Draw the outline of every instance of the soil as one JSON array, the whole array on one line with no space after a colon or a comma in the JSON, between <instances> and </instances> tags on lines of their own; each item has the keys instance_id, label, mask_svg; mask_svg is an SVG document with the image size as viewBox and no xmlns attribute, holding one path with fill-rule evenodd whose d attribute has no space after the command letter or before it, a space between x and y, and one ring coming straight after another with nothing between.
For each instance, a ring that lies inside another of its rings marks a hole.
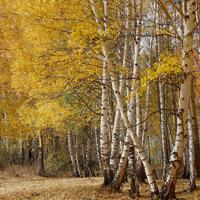
<instances>
[{"instance_id":1,"label":"soil","mask_svg":"<svg viewBox=\"0 0 200 200\"><path fill-rule=\"evenodd\" d=\"M130 200L129 193L129 184L125 183L120 193L113 192L109 189L102 188L101 184L103 182L102 178L61 178L57 179L47 178L41 178L37 177L33 178L14 178L0 177L0 200L111 200L115 199L124 200ZM187 191L188 185L188 180L179 180L177 186L177 198L185 200L200 200L200 187L194 192L191 193ZM134 198L140 200L149 199L149 191L148 184L145 183L140 185L140 193L141 197ZM158 182L160 186L160 181L158 181ZM200 184L200 181L197 182Z\"/></svg>"}]
</instances>

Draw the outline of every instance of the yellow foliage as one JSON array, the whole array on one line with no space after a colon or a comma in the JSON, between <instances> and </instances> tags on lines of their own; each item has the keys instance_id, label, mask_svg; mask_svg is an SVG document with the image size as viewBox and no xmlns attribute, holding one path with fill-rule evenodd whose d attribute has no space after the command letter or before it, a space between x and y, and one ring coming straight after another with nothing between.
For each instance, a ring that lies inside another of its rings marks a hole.
<instances>
[{"instance_id":1,"label":"yellow foliage","mask_svg":"<svg viewBox=\"0 0 200 200\"><path fill-rule=\"evenodd\" d=\"M143 72L144 76L142 78L141 85L142 85L141 89L144 89L149 81L155 81L155 80L167 78L171 76L182 72L181 59L180 60L181 56L179 55L175 55L168 53L164 53L160 55L160 61L155 63L154 63L152 67L147 69Z\"/></svg>"}]
</instances>

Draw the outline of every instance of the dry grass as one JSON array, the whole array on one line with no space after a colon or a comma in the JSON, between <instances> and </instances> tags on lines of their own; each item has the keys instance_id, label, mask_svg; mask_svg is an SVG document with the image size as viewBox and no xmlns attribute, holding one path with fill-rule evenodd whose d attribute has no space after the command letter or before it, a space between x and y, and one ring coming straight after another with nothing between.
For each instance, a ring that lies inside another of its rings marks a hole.
<instances>
[{"instance_id":1,"label":"dry grass","mask_svg":"<svg viewBox=\"0 0 200 200\"><path fill-rule=\"evenodd\" d=\"M25 178L31 178L36 176L36 171L34 167L32 166L26 166L16 165L12 165L8 167L5 170L1 171L0 176L0 178L4 177L5 179L7 177L12 178L18 178L16 177Z\"/></svg>"},{"instance_id":2,"label":"dry grass","mask_svg":"<svg viewBox=\"0 0 200 200\"><path fill-rule=\"evenodd\" d=\"M129 184L125 184L121 193L114 193L109 190L110 189L104 190L101 189L102 178L74 178L66 179L62 178L58 179L42 178L35 177L33 178L14 178L0 179L0 200L105 200L103 199L110 200L116 199L121 200L129 200L131 199L128 195ZM188 193L187 191L184 191L188 185L187 181L182 180L178 182L177 191L178 192L177 197L184 200L200 200L200 189L192 193ZM145 199L149 199L148 185L143 183L140 187L141 193L141 197L135 199L141 200ZM197 182L200 184L200 181Z\"/></svg>"}]
</instances>

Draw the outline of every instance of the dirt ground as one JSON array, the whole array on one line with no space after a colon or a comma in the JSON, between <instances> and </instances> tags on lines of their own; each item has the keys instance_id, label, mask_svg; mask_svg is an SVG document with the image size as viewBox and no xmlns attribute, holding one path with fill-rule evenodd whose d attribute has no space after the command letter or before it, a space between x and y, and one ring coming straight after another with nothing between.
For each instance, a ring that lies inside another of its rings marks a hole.
<instances>
[{"instance_id":1,"label":"dirt ground","mask_svg":"<svg viewBox=\"0 0 200 200\"><path fill-rule=\"evenodd\" d=\"M102 178L61 178L57 179L43 178L10 178L0 177L0 200L112 200L110 199L130 200L131 199L128 194L129 185L127 182L123 187L123 191L120 193L114 193L108 190L102 190L101 188ZM188 185L187 181L178 181L177 194L178 199L190 200L200 200L200 188L196 191L192 193L188 193L187 191L184 191ZM147 184L140 185L141 197L136 199L140 200L145 199L149 199L148 186ZM200 181L198 181L199 186L200 185Z\"/></svg>"}]
</instances>

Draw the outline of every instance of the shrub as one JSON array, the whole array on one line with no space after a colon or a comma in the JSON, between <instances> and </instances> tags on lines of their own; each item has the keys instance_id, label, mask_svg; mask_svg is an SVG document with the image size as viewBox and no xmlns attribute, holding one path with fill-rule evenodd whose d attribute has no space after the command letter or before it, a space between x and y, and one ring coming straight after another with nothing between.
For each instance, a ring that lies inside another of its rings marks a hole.
<instances>
[{"instance_id":1,"label":"shrub","mask_svg":"<svg viewBox=\"0 0 200 200\"><path fill-rule=\"evenodd\" d=\"M62 175L68 170L69 162L70 162L68 157L65 151L62 152L49 154L46 160L45 161L45 170L46 176L50 176L57 177Z\"/></svg>"}]
</instances>

